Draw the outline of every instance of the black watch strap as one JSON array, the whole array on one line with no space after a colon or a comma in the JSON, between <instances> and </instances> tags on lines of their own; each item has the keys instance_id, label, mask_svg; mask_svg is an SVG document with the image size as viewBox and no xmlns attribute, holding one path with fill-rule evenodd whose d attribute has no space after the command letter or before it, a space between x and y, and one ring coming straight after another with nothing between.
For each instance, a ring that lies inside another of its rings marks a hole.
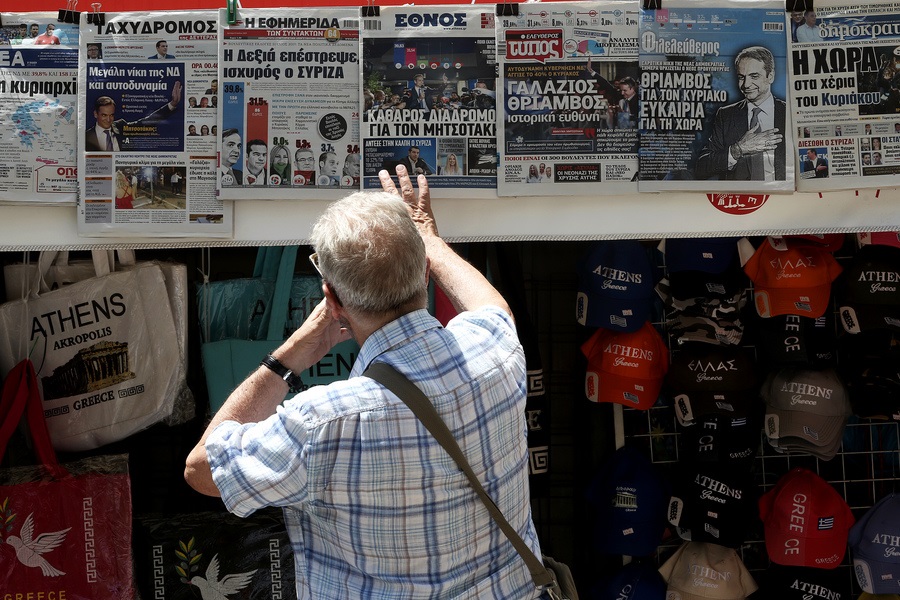
<instances>
[{"instance_id":1,"label":"black watch strap","mask_svg":"<svg viewBox=\"0 0 900 600\"><path fill-rule=\"evenodd\" d=\"M305 388L301 376L287 368L277 359L271 355L267 355L259 364L268 368L284 380L292 391L300 391Z\"/></svg>"}]
</instances>

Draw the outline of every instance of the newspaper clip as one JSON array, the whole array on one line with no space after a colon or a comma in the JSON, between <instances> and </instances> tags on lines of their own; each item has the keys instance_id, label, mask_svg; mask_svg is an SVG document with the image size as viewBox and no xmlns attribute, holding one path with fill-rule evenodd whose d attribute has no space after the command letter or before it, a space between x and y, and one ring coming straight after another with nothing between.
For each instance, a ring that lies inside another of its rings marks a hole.
<instances>
[{"instance_id":1,"label":"newspaper clip","mask_svg":"<svg viewBox=\"0 0 900 600\"><path fill-rule=\"evenodd\" d=\"M99 11L103 4L95 2L91 4L92 11L88 13L87 18L87 23L101 27L105 25L105 13Z\"/></svg>"},{"instance_id":2,"label":"newspaper clip","mask_svg":"<svg viewBox=\"0 0 900 600\"><path fill-rule=\"evenodd\" d=\"M227 21L229 25L235 25L238 20L238 9L242 8L240 4L239 0L227 0L226 9L227 7Z\"/></svg>"},{"instance_id":3,"label":"newspaper clip","mask_svg":"<svg viewBox=\"0 0 900 600\"><path fill-rule=\"evenodd\" d=\"M803 12L810 11L814 10L813 1L815 0L785 0L787 12Z\"/></svg>"},{"instance_id":4,"label":"newspaper clip","mask_svg":"<svg viewBox=\"0 0 900 600\"><path fill-rule=\"evenodd\" d=\"M368 5L361 7L361 18L374 18L380 16L380 7L375 5L374 4L374 0L369 0Z\"/></svg>"},{"instance_id":5,"label":"newspaper clip","mask_svg":"<svg viewBox=\"0 0 900 600\"><path fill-rule=\"evenodd\" d=\"M67 8L58 10L58 22L79 24L80 18L80 13L75 10L77 4L77 0L67 0L66 7Z\"/></svg>"},{"instance_id":6,"label":"newspaper clip","mask_svg":"<svg viewBox=\"0 0 900 600\"><path fill-rule=\"evenodd\" d=\"M507 2L496 5L496 16L518 16L519 12L518 3Z\"/></svg>"},{"instance_id":7,"label":"newspaper clip","mask_svg":"<svg viewBox=\"0 0 900 600\"><path fill-rule=\"evenodd\" d=\"M643 0L643 10L661 10L661 0ZM791 1L787 0L785 1Z\"/></svg>"}]
</instances>

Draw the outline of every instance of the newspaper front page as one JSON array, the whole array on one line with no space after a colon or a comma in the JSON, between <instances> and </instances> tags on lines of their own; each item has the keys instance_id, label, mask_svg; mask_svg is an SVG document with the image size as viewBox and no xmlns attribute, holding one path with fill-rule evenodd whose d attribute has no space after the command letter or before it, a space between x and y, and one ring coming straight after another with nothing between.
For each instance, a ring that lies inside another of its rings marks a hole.
<instances>
[{"instance_id":1,"label":"newspaper front page","mask_svg":"<svg viewBox=\"0 0 900 600\"><path fill-rule=\"evenodd\" d=\"M87 23L88 12L81 15L80 91L79 96L81 123L78 134L81 193L78 214L79 234L100 235L229 237L232 233L232 206L216 198L217 60L218 23L216 11L106 13L103 26Z\"/></svg>"},{"instance_id":2,"label":"newspaper front page","mask_svg":"<svg viewBox=\"0 0 900 600\"><path fill-rule=\"evenodd\" d=\"M29 13L0 13L0 122L3 126L0 130L0 203L75 204L78 190L76 146L77 106L78 25L57 22L57 13L33 12Z\"/></svg>"},{"instance_id":3,"label":"newspaper front page","mask_svg":"<svg viewBox=\"0 0 900 600\"><path fill-rule=\"evenodd\" d=\"M220 11L222 30L219 70L223 91L219 127L221 138L218 172L219 196L225 200L335 198L360 188L359 120L359 11L351 8L317 9L241 9L235 25L227 25L226 8Z\"/></svg>"},{"instance_id":4,"label":"newspaper front page","mask_svg":"<svg viewBox=\"0 0 900 600\"><path fill-rule=\"evenodd\" d=\"M794 146L786 102L787 58L784 3L754 0L723 0L712 5L700 1L672 0L658 10L642 10L640 30L641 99L639 191L694 190L712 192L791 192L794 188L794 162L786 153Z\"/></svg>"},{"instance_id":5,"label":"newspaper front page","mask_svg":"<svg viewBox=\"0 0 900 600\"><path fill-rule=\"evenodd\" d=\"M871 2L863 5L816 1L815 10L787 14L787 20L791 33L791 102L796 130L796 145L791 149L798 175L797 189L801 191L816 191L895 186L900 169L900 19L900 4L889 2Z\"/></svg>"},{"instance_id":6,"label":"newspaper front page","mask_svg":"<svg viewBox=\"0 0 900 600\"><path fill-rule=\"evenodd\" d=\"M521 3L515 16L499 16L497 29L502 123L498 192L499 196L611 194L636 193L640 73L638 65L638 6L633 2Z\"/></svg>"},{"instance_id":7,"label":"newspaper front page","mask_svg":"<svg viewBox=\"0 0 900 600\"><path fill-rule=\"evenodd\" d=\"M363 38L362 107L363 185L364 189L381 189L377 173L384 168L394 175L397 164L404 164L412 175L425 174L433 197L457 197L462 189L468 197L485 198L496 197L497 152L496 129L496 64L494 20L494 6L452 6L382 7L379 16L363 19Z\"/></svg>"}]
</instances>

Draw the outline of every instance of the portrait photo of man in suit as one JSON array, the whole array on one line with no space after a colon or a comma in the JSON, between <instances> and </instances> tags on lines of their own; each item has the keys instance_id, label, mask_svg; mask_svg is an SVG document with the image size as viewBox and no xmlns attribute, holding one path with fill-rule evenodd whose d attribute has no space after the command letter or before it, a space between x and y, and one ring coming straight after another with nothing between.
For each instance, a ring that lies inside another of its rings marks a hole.
<instances>
[{"instance_id":1,"label":"portrait photo of man in suit","mask_svg":"<svg viewBox=\"0 0 900 600\"><path fill-rule=\"evenodd\" d=\"M786 156L785 139L786 105L784 101L773 96L771 88L775 78L775 64L772 52L760 45L743 49L735 59L735 69L738 79L738 86L745 99L719 108L716 114L708 141L698 158L694 174L696 179L710 179L770 181L782 181L786 179Z\"/></svg>"},{"instance_id":2,"label":"portrait photo of man in suit","mask_svg":"<svg viewBox=\"0 0 900 600\"><path fill-rule=\"evenodd\" d=\"M420 157L420 148L414 145L409 148L407 157L399 161L400 164L403 164L411 175L419 175L417 174L431 175L433 172L424 159Z\"/></svg>"},{"instance_id":3,"label":"portrait photo of man in suit","mask_svg":"<svg viewBox=\"0 0 900 600\"><path fill-rule=\"evenodd\" d=\"M243 184L243 171L234 167L241 160L243 147L241 135L238 129L234 128L225 128L222 133L222 145L220 155L220 183L222 187L241 185Z\"/></svg>"},{"instance_id":4,"label":"portrait photo of man in suit","mask_svg":"<svg viewBox=\"0 0 900 600\"><path fill-rule=\"evenodd\" d=\"M427 112L431 110L434 100L434 90L425 85L425 76L422 72L414 76L413 81L413 87L407 89L402 98L405 103L405 108L422 109Z\"/></svg>"},{"instance_id":5,"label":"portrait photo of man in suit","mask_svg":"<svg viewBox=\"0 0 900 600\"><path fill-rule=\"evenodd\" d=\"M175 59L175 55L168 54L168 44L166 40L161 40L156 43L156 54L153 55L147 58L150 59Z\"/></svg>"},{"instance_id":6,"label":"portrait photo of man in suit","mask_svg":"<svg viewBox=\"0 0 900 600\"><path fill-rule=\"evenodd\" d=\"M127 143L123 148L123 129L128 126L149 125L160 123L174 113L181 99L182 84L179 80L173 84L170 101L149 114L135 121L129 121L115 118L116 106L116 101L108 96L101 96L95 99L93 113L96 125L87 129L85 139L85 151L113 151L128 150Z\"/></svg>"}]
</instances>

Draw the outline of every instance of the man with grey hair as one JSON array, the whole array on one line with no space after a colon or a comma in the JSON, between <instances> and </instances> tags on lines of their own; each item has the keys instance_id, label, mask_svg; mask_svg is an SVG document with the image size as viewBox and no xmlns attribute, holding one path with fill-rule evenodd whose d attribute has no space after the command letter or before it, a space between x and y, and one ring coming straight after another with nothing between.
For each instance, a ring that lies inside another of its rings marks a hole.
<instances>
[{"instance_id":1,"label":"man with grey hair","mask_svg":"<svg viewBox=\"0 0 900 600\"><path fill-rule=\"evenodd\" d=\"M462 259L438 236L425 175L417 177L418 197L405 167L398 166L399 194L387 171L378 173L385 192L357 192L329 206L314 225L312 262L323 278L323 299L300 328L280 346L231 394L187 459L185 478L199 493L222 497L227 509L242 517L268 505L282 507L294 549L298 598L464 598L520 599L541 597L523 560L494 522L455 463L400 399L363 374L373 362L387 362L423 390L452 432L484 486L513 527L539 557L540 549L530 510L524 412L526 397L525 360L508 304L479 271ZM362 346L348 380L311 388L286 398L290 386L306 388L299 377L335 345L351 336ZM444 327L426 311L429 276L440 286L460 313Z\"/></svg>"},{"instance_id":2,"label":"man with grey hair","mask_svg":"<svg viewBox=\"0 0 900 600\"><path fill-rule=\"evenodd\" d=\"M786 177L786 148L784 136L786 117L786 103L772 95L771 87L775 79L775 63L771 51L761 46L753 46L742 50L735 58L735 71L738 77L738 87L745 97L740 102L718 108L707 145L698 158L695 173L696 179L708 179L712 177L729 180L784 181Z\"/></svg>"}]
</instances>

